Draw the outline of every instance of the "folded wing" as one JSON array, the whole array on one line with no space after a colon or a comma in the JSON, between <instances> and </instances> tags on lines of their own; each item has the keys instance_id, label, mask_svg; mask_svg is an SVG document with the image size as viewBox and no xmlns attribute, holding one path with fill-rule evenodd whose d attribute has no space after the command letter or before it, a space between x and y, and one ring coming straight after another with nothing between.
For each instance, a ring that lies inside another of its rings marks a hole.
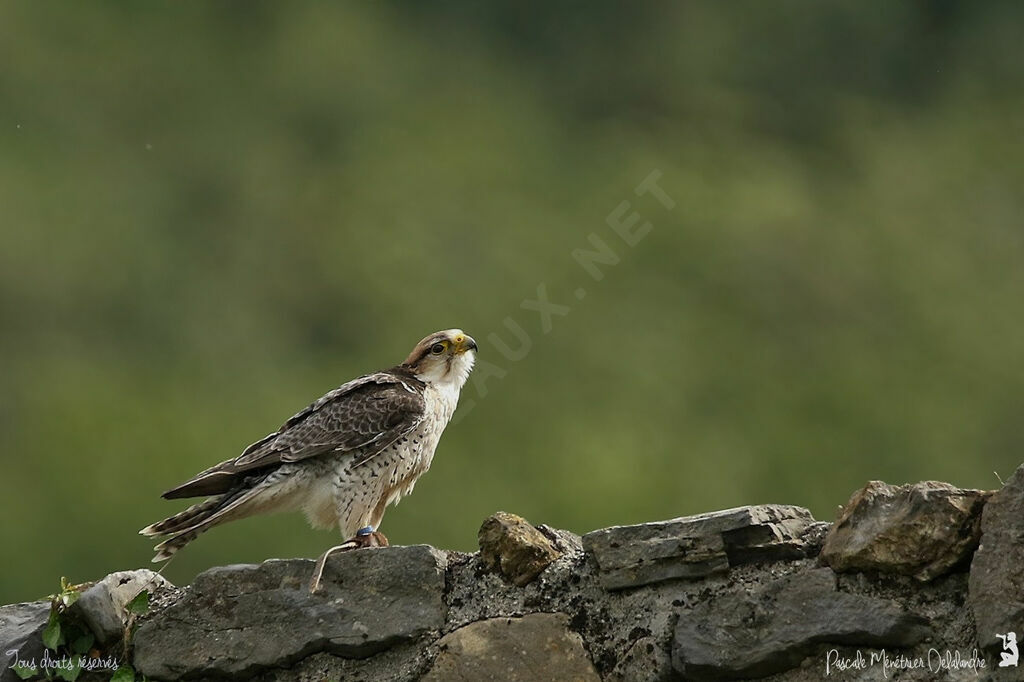
<instances>
[{"instance_id":1,"label":"folded wing","mask_svg":"<svg viewBox=\"0 0 1024 682\"><path fill-rule=\"evenodd\" d=\"M328 393L286 421L281 429L252 444L240 455L201 472L187 482L162 494L167 499L214 495L228 492L244 477L255 472L329 453L341 454L349 453L354 457L353 466L366 461L415 429L424 417L423 384L412 377L392 372L380 372L355 379Z\"/></svg>"}]
</instances>

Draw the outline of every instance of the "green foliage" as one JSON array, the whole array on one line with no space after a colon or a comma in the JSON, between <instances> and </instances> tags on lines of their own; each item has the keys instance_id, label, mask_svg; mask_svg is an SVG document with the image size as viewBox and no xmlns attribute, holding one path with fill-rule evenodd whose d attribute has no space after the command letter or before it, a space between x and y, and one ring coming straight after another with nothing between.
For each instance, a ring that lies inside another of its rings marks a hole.
<instances>
[{"instance_id":1,"label":"green foliage","mask_svg":"<svg viewBox=\"0 0 1024 682\"><path fill-rule=\"evenodd\" d=\"M390 541L472 550L480 521L498 508L575 532L765 501L802 504L825 520L864 481L937 479L990 489L1018 465L1023 447L1024 323L1017 314L1024 285L1024 138L1019 134L1024 54L1019 48L1020 3L617 3L521 5L509 3L80 3L55 12L46 2L0 2L0 207L0 451L5 453L0 540L12 557L0 566L0 604L31 598L63 567L94 577L148 561L152 545L136 529L183 508L159 493L243 449L317 396L353 376L398 362L427 331L461 325L481 342L480 364L428 475L383 524ZM318 554L338 540L289 514L219 527L179 554L167 575L180 584L212 565ZM573 259L594 234L620 259L597 282ZM653 228L631 248L606 221L624 201ZM545 332L540 316L522 305L542 282L552 301L571 309ZM633 189L655 168L675 208ZM491 337L518 348L507 317L530 337L523 359L508 360Z\"/></svg>"},{"instance_id":2,"label":"green foliage","mask_svg":"<svg viewBox=\"0 0 1024 682\"><path fill-rule=\"evenodd\" d=\"M38 670L36 667L28 666L23 662L19 661L16 665L11 667L20 679L26 680L30 679L38 674Z\"/></svg>"},{"instance_id":3,"label":"green foliage","mask_svg":"<svg viewBox=\"0 0 1024 682\"><path fill-rule=\"evenodd\" d=\"M126 607L129 613L137 616L146 613L149 607L149 591L144 589L128 602Z\"/></svg>"},{"instance_id":4,"label":"green foliage","mask_svg":"<svg viewBox=\"0 0 1024 682\"><path fill-rule=\"evenodd\" d=\"M41 677L48 679L58 678L71 682L77 680L85 669L82 662L92 655L103 655L102 651L94 649L96 642L95 634L68 609L81 597L82 585L73 585L62 576L59 591L48 596L51 605L47 624L42 633L43 645L52 652L51 661L58 661L58 665L43 666L41 670L21 662L13 668L20 679L31 679ZM149 607L149 590L141 590L125 607L129 615L129 623L125 633L123 655L127 659L135 618L145 613ZM130 665L122 664L110 674L112 680L132 682L137 679L143 682L146 678L137 674ZM99 669L96 673L102 673L104 669Z\"/></svg>"},{"instance_id":5,"label":"green foliage","mask_svg":"<svg viewBox=\"0 0 1024 682\"><path fill-rule=\"evenodd\" d=\"M136 678L136 674L131 665L123 664L117 668L111 678L111 682L133 682Z\"/></svg>"},{"instance_id":6,"label":"green foliage","mask_svg":"<svg viewBox=\"0 0 1024 682\"><path fill-rule=\"evenodd\" d=\"M81 592L78 585L74 585L69 582L66 577L62 576L60 580L60 591L54 595L50 595L49 598L62 613L80 598Z\"/></svg>"},{"instance_id":7,"label":"green foliage","mask_svg":"<svg viewBox=\"0 0 1024 682\"><path fill-rule=\"evenodd\" d=\"M66 667L59 667L55 669L55 675L59 678L67 681L68 682L73 682L81 675L82 671L79 658L77 657L68 658L70 665Z\"/></svg>"},{"instance_id":8,"label":"green foliage","mask_svg":"<svg viewBox=\"0 0 1024 682\"><path fill-rule=\"evenodd\" d=\"M48 623L43 632L42 637L44 645L51 650L55 650L64 644L65 640L58 614L56 610L51 610L49 617Z\"/></svg>"},{"instance_id":9,"label":"green foliage","mask_svg":"<svg viewBox=\"0 0 1024 682\"><path fill-rule=\"evenodd\" d=\"M95 643L95 637L90 630L79 635L71 641L70 646L73 653L80 654L84 654L88 653Z\"/></svg>"},{"instance_id":10,"label":"green foliage","mask_svg":"<svg viewBox=\"0 0 1024 682\"><path fill-rule=\"evenodd\" d=\"M43 643L48 649L56 651L70 641L77 643L87 634L91 636L87 629L68 619L67 611L81 596L80 586L71 584L63 575L60 580L60 590L56 593L48 596L51 606L47 624L42 634Z\"/></svg>"},{"instance_id":11,"label":"green foliage","mask_svg":"<svg viewBox=\"0 0 1024 682\"><path fill-rule=\"evenodd\" d=\"M89 628L70 615L68 609L81 597L81 586L70 583L63 575L60 580L60 589L57 593L47 596L51 603L48 620L41 637L45 647L53 652L55 656L63 656L69 665L56 667L46 667L41 671L48 679L54 676L69 682L74 682L82 673L80 657L89 651L95 639ZM24 667L16 673L23 679L29 679L40 672L34 668Z\"/></svg>"}]
</instances>

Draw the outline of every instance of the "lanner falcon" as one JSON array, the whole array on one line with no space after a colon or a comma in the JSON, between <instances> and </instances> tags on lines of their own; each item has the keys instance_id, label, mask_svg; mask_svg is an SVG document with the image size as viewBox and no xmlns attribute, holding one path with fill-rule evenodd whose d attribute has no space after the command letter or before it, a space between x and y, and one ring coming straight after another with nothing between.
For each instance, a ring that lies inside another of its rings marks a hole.
<instances>
[{"instance_id":1,"label":"lanner falcon","mask_svg":"<svg viewBox=\"0 0 1024 682\"><path fill-rule=\"evenodd\" d=\"M154 563L165 560L206 530L223 523L261 513L302 509L314 528L339 527L345 543L324 553L319 560L312 588L316 589L326 556L335 550L387 545L387 539L378 531L386 507L412 492L417 479L429 468L440 437L453 414L462 388L474 364L477 345L473 338L456 328L429 335L420 341L402 364L387 370L362 376L332 390L286 421L277 431L250 445L237 457L214 466L161 496L168 499L208 496L206 500L140 531L142 535L167 537L155 547Z\"/></svg>"}]
</instances>

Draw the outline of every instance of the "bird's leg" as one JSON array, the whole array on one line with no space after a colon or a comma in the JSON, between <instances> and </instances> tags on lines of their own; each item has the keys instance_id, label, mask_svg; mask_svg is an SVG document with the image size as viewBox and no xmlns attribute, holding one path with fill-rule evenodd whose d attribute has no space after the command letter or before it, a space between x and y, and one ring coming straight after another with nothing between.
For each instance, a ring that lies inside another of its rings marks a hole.
<instances>
[{"instance_id":1,"label":"bird's leg","mask_svg":"<svg viewBox=\"0 0 1024 682\"><path fill-rule=\"evenodd\" d=\"M371 535L373 539L373 544L369 546L385 547L389 547L389 542L386 536L382 533L378 531L373 531Z\"/></svg>"},{"instance_id":2,"label":"bird's leg","mask_svg":"<svg viewBox=\"0 0 1024 682\"><path fill-rule=\"evenodd\" d=\"M326 550L317 560L310 586L310 592L314 593L318 590L327 558L336 551L345 551L370 547L389 547L388 538L371 526L367 526L358 530L354 537L339 545Z\"/></svg>"},{"instance_id":3,"label":"bird's leg","mask_svg":"<svg viewBox=\"0 0 1024 682\"><path fill-rule=\"evenodd\" d=\"M372 526L367 526L358 530L353 538L347 541L340 546L341 550L348 549L354 549L370 547L385 547L389 546L387 538Z\"/></svg>"}]
</instances>

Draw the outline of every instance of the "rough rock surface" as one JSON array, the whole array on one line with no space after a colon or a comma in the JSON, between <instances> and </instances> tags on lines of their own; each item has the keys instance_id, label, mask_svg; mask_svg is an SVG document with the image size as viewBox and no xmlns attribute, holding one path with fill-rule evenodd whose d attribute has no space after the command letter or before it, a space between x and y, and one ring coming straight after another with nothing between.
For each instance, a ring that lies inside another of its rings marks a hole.
<instances>
[{"instance_id":1,"label":"rough rock surface","mask_svg":"<svg viewBox=\"0 0 1024 682\"><path fill-rule=\"evenodd\" d=\"M489 569L498 571L516 585L522 587L530 582L558 557L560 553L543 533L521 517L505 512L498 512L484 521L479 531L478 536L481 557Z\"/></svg>"},{"instance_id":2,"label":"rough rock surface","mask_svg":"<svg viewBox=\"0 0 1024 682\"><path fill-rule=\"evenodd\" d=\"M135 668L151 678L172 679L187 674L240 676L266 667L291 663L318 651L327 651L353 658L364 658L398 643L441 628L445 620L443 603L445 555L425 545L338 553L329 557L320 591L313 595L307 590L314 563L308 560L269 561L259 565L240 565L211 569L198 576L183 599L156 614L141 625L135 637Z\"/></svg>"},{"instance_id":3,"label":"rough rock surface","mask_svg":"<svg viewBox=\"0 0 1024 682\"><path fill-rule=\"evenodd\" d=\"M984 507L982 541L968 577L966 560L928 582L886 569L839 574L822 565L818 554L828 527L794 507L752 507L591 533L585 544L575 534L541 525L536 528L559 555L522 587L492 569L494 558L418 547L376 548L332 555L320 593L311 596L307 587L314 562L272 560L256 566L232 566L208 570L188 586L156 590L148 613L140 619L129 661L151 680L200 679L320 682L324 680L413 682L431 674L436 679L472 679L475 675L507 677L510 666L540 679L599 679L608 682L664 681L682 679L734 679L742 675L768 675L767 682L814 682L820 680L1021 680L1020 669L1001 670L994 634L1021 628L1024 621L1024 548L1024 468ZM0 654L13 649L39 655L48 602L0 607ZM123 660L123 643L114 641L99 652ZM836 675L836 661L863 662ZM882 506L879 511L905 519L906 510ZM696 576L695 563L716 568L707 575ZM80 677L80 682L96 682L107 677Z\"/></svg>"},{"instance_id":4,"label":"rough rock surface","mask_svg":"<svg viewBox=\"0 0 1024 682\"><path fill-rule=\"evenodd\" d=\"M9 605L0 607L0 667L0 682L12 682L19 679L10 667L18 661L37 659L44 652L41 635L46 624L50 609L50 604L47 600Z\"/></svg>"},{"instance_id":5,"label":"rough rock surface","mask_svg":"<svg viewBox=\"0 0 1024 682\"><path fill-rule=\"evenodd\" d=\"M600 678L589 658L579 635L568 628L569 618L564 614L536 613L517 618L496 618L475 622L460 628L443 637L439 642L440 651L429 673L423 677L424 682L474 682L480 680L503 680L509 682L532 682L536 680L558 680L568 682L600 682Z\"/></svg>"},{"instance_id":6,"label":"rough rock surface","mask_svg":"<svg viewBox=\"0 0 1024 682\"><path fill-rule=\"evenodd\" d=\"M974 555L970 570L969 593L970 606L975 618L979 643L986 649L1001 650L1001 643L996 635L1015 630L1020 640L1024 642L1024 591L1024 466L1020 466L999 492L994 494L985 506L982 519L982 536L980 546Z\"/></svg>"},{"instance_id":7,"label":"rough rock surface","mask_svg":"<svg viewBox=\"0 0 1024 682\"><path fill-rule=\"evenodd\" d=\"M931 580L950 571L971 556L981 536L981 513L990 492L957 488L945 483L926 481L910 485L894 486L878 481L872 481L852 496L829 533L821 553L822 560L837 571L861 571L870 570L911 575L920 580Z\"/></svg>"},{"instance_id":8,"label":"rough rock surface","mask_svg":"<svg viewBox=\"0 0 1024 682\"><path fill-rule=\"evenodd\" d=\"M801 558L808 555L802 535L815 521L805 508L786 505L760 505L743 507L654 523L607 528L589 533L583 537L584 550L593 554L600 569L600 580L607 589L624 589L679 578L698 578L725 571L730 567L758 561Z\"/></svg>"},{"instance_id":9,"label":"rough rock surface","mask_svg":"<svg viewBox=\"0 0 1024 682\"><path fill-rule=\"evenodd\" d=\"M836 574L824 568L794 574L777 579L752 592L736 591L699 604L679 618L673 641L673 664L676 670L688 679L741 679L764 676L796 666L820 643L874 647L907 647L921 642L928 633L925 619L909 612L894 602L867 596L838 592Z\"/></svg>"},{"instance_id":10,"label":"rough rock surface","mask_svg":"<svg viewBox=\"0 0 1024 682\"><path fill-rule=\"evenodd\" d=\"M169 587L170 583L160 575L149 569L130 570L112 573L82 592L81 596L72 606L72 611L83 619L102 645L122 638L128 619L126 605L143 590L148 590L151 594L159 590Z\"/></svg>"}]
</instances>

